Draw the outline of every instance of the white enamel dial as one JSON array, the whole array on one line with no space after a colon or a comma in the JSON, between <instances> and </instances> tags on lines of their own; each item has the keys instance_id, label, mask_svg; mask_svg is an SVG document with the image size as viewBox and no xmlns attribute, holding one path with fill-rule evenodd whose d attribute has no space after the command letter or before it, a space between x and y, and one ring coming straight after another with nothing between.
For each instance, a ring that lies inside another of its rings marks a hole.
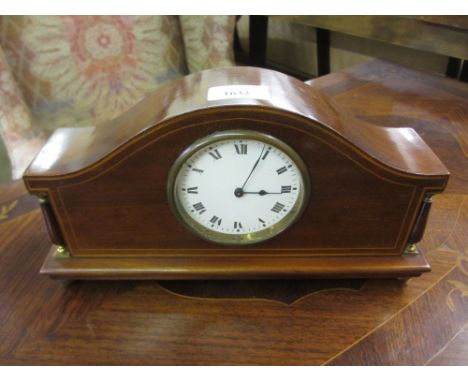
<instances>
[{"instance_id":1,"label":"white enamel dial","mask_svg":"<svg viewBox=\"0 0 468 382\"><path fill-rule=\"evenodd\" d=\"M202 144L197 145L186 152L178 166L172 190L175 204L178 213L186 224L194 231L209 240L229 244L245 244L265 240L281 232L297 218L305 202L305 184L302 162L289 146L269 136L253 132L232 131L216 134L204 139Z\"/></svg>"}]
</instances>

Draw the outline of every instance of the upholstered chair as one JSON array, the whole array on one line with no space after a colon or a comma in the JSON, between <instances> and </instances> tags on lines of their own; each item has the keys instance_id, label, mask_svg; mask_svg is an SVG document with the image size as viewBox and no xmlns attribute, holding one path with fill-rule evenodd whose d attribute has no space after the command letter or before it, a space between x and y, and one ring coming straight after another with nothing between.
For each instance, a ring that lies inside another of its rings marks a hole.
<instances>
[{"instance_id":1,"label":"upholstered chair","mask_svg":"<svg viewBox=\"0 0 468 382\"><path fill-rule=\"evenodd\" d=\"M235 21L235 16L1 16L0 21L0 132L3 157L0 149L0 177L6 177L19 178L50 134L58 127L94 126L117 117L148 94L167 82L187 74L205 69L234 65L232 45Z\"/></svg>"}]
</instances>

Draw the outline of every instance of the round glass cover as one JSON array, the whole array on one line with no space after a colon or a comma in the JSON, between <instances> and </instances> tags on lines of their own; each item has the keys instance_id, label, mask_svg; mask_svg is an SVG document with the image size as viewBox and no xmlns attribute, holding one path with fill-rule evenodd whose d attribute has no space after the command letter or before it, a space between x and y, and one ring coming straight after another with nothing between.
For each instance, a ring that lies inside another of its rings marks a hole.
<instances>
[{"instance_id":1,"label":"round glass cover","mask_svg":"<svg viewBox=\"0 0 468 382\"><path fill-rule=\"evenodd\" d=\"M249 244L269 239L283 231L298 219L306 204L309 188L308 176L304 163L294 150L283 142L271 136L259 132L240 130L230 130L210 135L196 142L186 149L173 165L169 178L168 188L171 205L181 221L191 230L205 239L219 243L230 244Z\"/></svg>"}]
</instances>

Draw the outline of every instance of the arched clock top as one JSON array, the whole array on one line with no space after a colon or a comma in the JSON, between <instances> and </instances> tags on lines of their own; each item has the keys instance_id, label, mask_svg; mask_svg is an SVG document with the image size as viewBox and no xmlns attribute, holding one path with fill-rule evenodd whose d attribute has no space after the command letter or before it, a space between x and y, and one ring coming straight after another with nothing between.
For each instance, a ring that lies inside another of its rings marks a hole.
<instances>
[{"instance_id":1,"label":"arched clock top","mask_svg":"<svg viewBox=\"0 0 468 382\"><path fill-rule=\"evenodd\" d=\"M200 72L174 81L149 95L118 118L96 127L70 128L58 129L31 164L25 174L26 183L38 177L56 178L80 175L97 168L104 169L110 158L117 156L125 157L139 144L146 139L151 139L150 135L166 132L184 125L193 125L195 129L204 121L217 120L222 124L225 119L266 120L299 126L305 129L322 129L331 143L342 142L369 159L390 170L413 176L432 177L445 177L448 173L445 167L412 128L387 128L373 125L350 117L344 113L324 95L310 86L289 76L271 70L249 67L234 67Z\"/></svg>"}]
</instances>

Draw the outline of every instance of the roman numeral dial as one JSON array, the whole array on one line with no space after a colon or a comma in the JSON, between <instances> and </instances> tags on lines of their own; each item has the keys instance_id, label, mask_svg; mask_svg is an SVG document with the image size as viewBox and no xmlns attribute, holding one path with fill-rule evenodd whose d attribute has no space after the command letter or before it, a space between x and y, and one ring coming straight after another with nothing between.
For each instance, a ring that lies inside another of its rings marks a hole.
<instances>
[{"instance_id":1,"label":"roman numeral dial","mask_svg":"<svg viewBox=\"0 0 468 382\"><path fill-rule=\"evenodd\" d=\"M240 155L246 155L247 153L247 144L243 143L239 143L234 145L235 147L236 153Z\"/></svg>"},{"instance_id":2,"label":"roman numeral dial","mask_svg":"<svg viewBox=\"0 0 468 382\"><path fill-rule=\"evenodd\" d=\"M260 133L240 130L233 130L213 134L184 151L179 161L174 180L172 200L180 220L200 236L208 240L228 244L245 244L266 240L283 231L289 225L293 223L304 208L306 199L307 175L301 159L289 146L278 140Z\"/></svg>"},{"instance_id":3,"label":"roman numeral dial","mask_svg":"<svg viewBox=\"0 0 468 382\"><path fill-rule=\"evenodd\" d=\"M219 149L215 149L213 150L208 152L208 153L213 159L218 160L222 158L222 157L219 151L217 150Z\"/></svg>"}]
</instances>

